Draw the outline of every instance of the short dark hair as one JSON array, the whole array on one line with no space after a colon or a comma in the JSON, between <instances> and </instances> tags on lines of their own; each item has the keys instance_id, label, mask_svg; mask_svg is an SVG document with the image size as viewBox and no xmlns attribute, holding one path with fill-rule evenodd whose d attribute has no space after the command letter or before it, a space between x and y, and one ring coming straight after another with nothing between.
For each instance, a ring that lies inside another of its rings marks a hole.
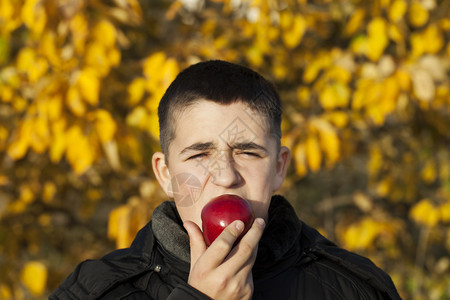
<instances>
[{"instance_id":1,"label":"short dark hair","mask_svg":"<svg viewBox=\"0 0 450 300\"><path fill-rule=\"evenodd\" d=\"M181 112L185 109L199 100L206 100L225 105L240 102L247 104L250 109L262 115L268 122L270 133L275 136L279 147L281 135L281 103L279 95L272 84L262 76L256 72L246 67L220 60L213 60L198 63L191 66L180 72L171 84L166 91L159 104L158 112L160 131L160 142L163 153L167 156L170 143L175 137L174 127L175 119L175 112Z\"/></svg>"}]
</instances>

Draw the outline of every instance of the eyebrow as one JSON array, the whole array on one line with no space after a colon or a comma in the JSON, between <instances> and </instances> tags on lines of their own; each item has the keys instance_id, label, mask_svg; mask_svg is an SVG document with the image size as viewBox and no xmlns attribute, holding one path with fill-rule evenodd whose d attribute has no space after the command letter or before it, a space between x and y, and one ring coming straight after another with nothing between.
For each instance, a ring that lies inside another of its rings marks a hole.
<instances>
[{"instance_id":1,"label":"eyebrow","mask_svg":"<svg viewBox=\"0 0 450 300\"><path fill-rule=\"evenodd\" d=\"M246 150L260 150L266 152L264 153L268 153L268 150L264 147L253 142L240 142L236 143L232 143L229 145L231 149ZM190 151L202 151L214 149L217 148L215 144L211 142L207 142L203 143L195 143L183 149L179 154L183 154Z\"/></svg>"},{"instance_id":2,"label":"eyebrow","mask_svg":"<svg viewBox=\"0 0 450 300\"><path fill-rule=\"evenodd\" d=\"M183 149L180 153L181 154L183 154L190 151L201 151L214 149L215 147L214 143L210 142L205 142L207 143L195 143Z\"/></svg>"},{"instance_id":3,"label":"eyebrow","mask_svg":"<svg viewBox=\"0 0 450 300\"><path fill-rule=\"evenodd\" d=\"M266 153L268 152L266 148L260 145L253 142L243 142L239 143L233 143L230 145L232 149L245 150L261 150L265 152Z\"/></svg>"}]
</instances>

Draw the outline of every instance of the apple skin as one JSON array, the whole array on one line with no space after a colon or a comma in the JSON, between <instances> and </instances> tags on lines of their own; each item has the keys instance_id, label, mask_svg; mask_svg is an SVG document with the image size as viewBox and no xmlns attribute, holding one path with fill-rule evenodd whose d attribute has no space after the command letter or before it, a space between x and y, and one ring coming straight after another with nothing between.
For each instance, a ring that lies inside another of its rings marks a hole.
<instances>
[{"instance_id":1,"label":"apple skin","mask_svg":"<svg viewBox=\"0 0 450 300\"><path fill-rule=\"evenodd\" d=\"M201 214L203 235L208 247L221 233L229 224L236 220L240 220L244 222L245 227L243 231L236 241L235 244L239 242L243 235L249 230L253 223L254 219L254 214L248 202L236 195L230 194L224 194L213 199L203 207Z\"/></svg>"}]
</instances>

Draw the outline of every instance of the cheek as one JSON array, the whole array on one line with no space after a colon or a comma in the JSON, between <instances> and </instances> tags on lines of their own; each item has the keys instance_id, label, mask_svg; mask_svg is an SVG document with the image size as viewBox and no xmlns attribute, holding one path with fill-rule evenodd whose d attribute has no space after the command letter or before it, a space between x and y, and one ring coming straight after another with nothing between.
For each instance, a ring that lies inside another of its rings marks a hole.
<instances>
[{"instance_id":1,"label":"cheek","mask_svg":"<svg viewBox=\"0 0 450 300\"><path fill-rule=\"evenodd\" d=\"M182 209L188 214L191 209L193 209L199 200L203 187L204 178L201 172L197 170L197 168L185 166L170 170L171 179L169 188L172 193L177 206Z\"/></svg>"},{"instance_id":2,"label":"cheek","mask_svg":"<svg viewBox=\"0 0 450 300\"><path fill-rule=\"evenodd\" d=\"M268 207L269 209L272 194L272 190L274 177L275 172L271 171L271 169L266 166L253 167L247 174L247 178L246 183L248 185L249 197L251 199L251 205L256 217L263 217L267 222Z\"/></svg>"}]
</instances>

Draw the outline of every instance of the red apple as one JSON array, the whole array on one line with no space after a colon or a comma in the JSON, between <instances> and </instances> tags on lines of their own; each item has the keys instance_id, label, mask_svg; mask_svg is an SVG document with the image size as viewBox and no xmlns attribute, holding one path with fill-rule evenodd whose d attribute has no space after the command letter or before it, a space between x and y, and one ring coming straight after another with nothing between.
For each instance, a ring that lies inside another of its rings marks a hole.
<instances>
[{"instance_id":1,"label":"red apple","mask_svg":"<svg viewBox=\"0 0 450 300\"><path fill-rule=\"evenodd\" d=\"M236 244L240 239L251 227L254 219L254 214L247 202L239 196L231 194L225 194L215 198L203 207L201 214L203 235L206 243L208 246L220 235L224 228L234 221L239 220L243 221L245 226L244 230L237 240Z\"/></svg>"}]
</instances>

